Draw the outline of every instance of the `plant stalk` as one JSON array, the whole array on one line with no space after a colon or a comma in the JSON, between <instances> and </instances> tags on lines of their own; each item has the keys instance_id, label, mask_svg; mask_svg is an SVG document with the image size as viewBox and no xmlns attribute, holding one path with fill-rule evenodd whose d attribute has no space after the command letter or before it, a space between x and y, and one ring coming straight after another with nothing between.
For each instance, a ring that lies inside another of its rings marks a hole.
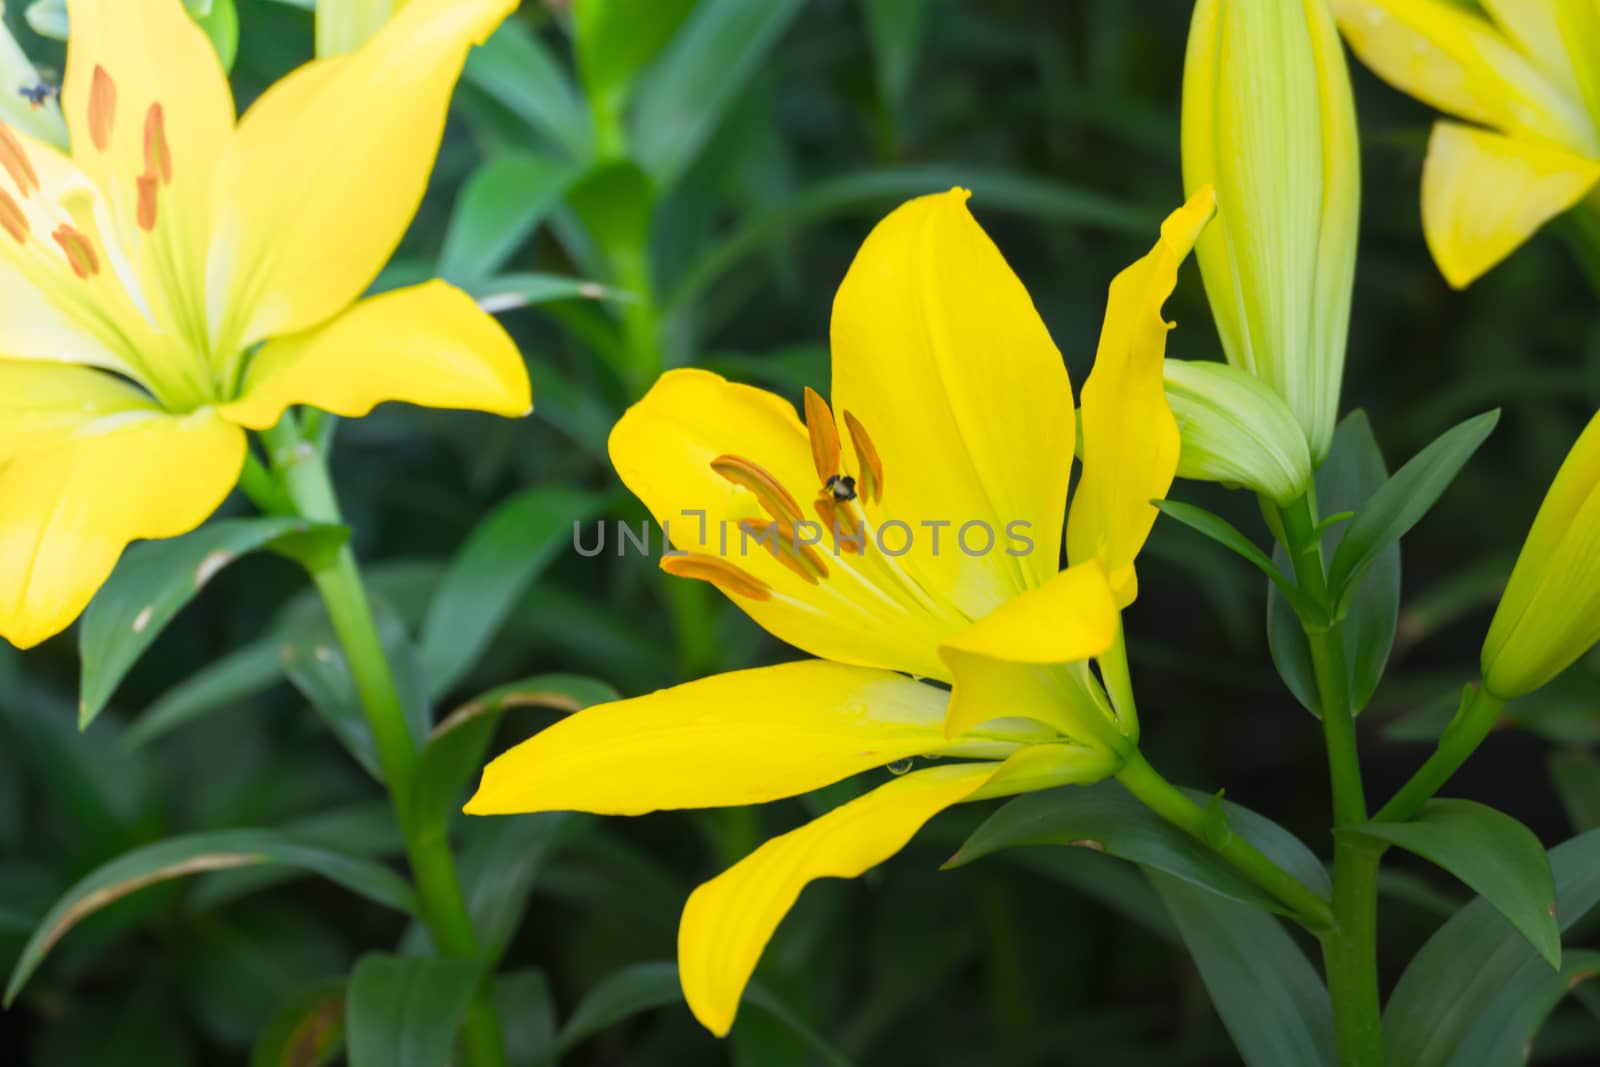
<instances>
[{"instance_id":1,"label":"plant stalk","mask_svg":"<svg viewBox=\"0 0 1600 1067\"><path fill-rule=\"evenodd\" d=\"M402 830L424 922L440 954L463 959L478 959L479 948L446 837L423 833L412 807L413 783L418 756L353 551L346 545L309 568L347 659L376 746L391 802ZM324 458L312 443L301 438L288 418L263 436L288 499L300 516L319 523L339 524L343 521ZM473 1067L506 1067L501 1030L486 978L463 1023L463 1038Z\"/></svg>"},{"instance_id":2,"label":"plant stalk","mask_svg":"<svg viewBox=\"0 0 1600 1067\"><path fill-rule=\"evenodd\" d=\"M1402 821L1412 818L1427 800L1432 798L1461 765L1476 751L1498 720L1505 703L1481 684L1467 687L1457 713L1441 737L1434 752L1374 818L1380 821Z\"/></svg>"},{"instance_id":3,"label":"plant stalk","mask_svg":"<svg viewBox=\"0 0 1600 1067\"><path fill-rule=\"evenodd\" d=\"M1377 966L1376 881L1381 850L1336 838L1334 858L1333 928L1321 936L1325 969L1341 1063L1349 1067L1377 1067L1382 1064L1381 1019ZM1366 823L1368 819L1342 635L1337 622L1325 626L1302 620L1310 651L1329 766L1334 828ZM1310 494L1282 512L1283 529L1300 588L1317 604L1331 609L1315 506Z\"/></svg>"},{"instance_id":4,"label":"plant stalk","mask_svg":"<svg viewBox=\"0 0 1600 1067\"><path fill-rule=\"evenodd\" d=\"M1119 782L1150 809L1216 852L1249 879L1290 910L1301 923L1313 932L1324 933L1332 929L1334 918L1328 902L1289 874L1241 837L1231 832L1221 837L1207 831L1212 819L1205 810L1161 776L1136 748L1128 750L1123 767L1116 776Z\"/></svg>"}]
</instances>

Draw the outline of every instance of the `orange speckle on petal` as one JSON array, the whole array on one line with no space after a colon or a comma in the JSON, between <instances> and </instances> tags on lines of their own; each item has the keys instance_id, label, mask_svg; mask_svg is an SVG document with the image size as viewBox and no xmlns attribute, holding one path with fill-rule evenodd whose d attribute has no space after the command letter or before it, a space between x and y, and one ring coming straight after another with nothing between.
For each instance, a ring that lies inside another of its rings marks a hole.
<instances>
[{"instance_id":1,"label":"orange speckle on petal","mask_svg":"<svg viewBox=\"0 0 1600 1067\"><path fill-rule=\"evenodd\" d=\"M108 149L114 124L117 96L115 84L103 66L97 64L94 69L88 103L88 120L90 137L95 147L102 152Z\"/></svg>"}]
</instances>

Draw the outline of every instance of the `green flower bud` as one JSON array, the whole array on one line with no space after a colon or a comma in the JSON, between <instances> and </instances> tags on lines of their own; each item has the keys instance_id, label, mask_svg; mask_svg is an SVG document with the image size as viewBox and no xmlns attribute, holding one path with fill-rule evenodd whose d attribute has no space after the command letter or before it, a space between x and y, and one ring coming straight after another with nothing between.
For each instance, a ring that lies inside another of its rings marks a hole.
<instances>
[{"instance_id":1,"label":"green flower bud","mask_svg":"<svg viewBox=\"0 0 1600 1067\"><path fill-rule=\"evenodd\" d=\"M1177 475L1186 479L1211 481L1248 488L1286 506L1301 497L1312 484L1312 461L1304 432L1289 406L1260 379L1224 363L1167 359L1164 368L1166 396L1180 429L1181 447Z\"/></svg>"},{"instance_id":2,"label":"green flower bud","mask_svg":"<svg viewBox=\"0 0 1600 1067\"><path fill-rule=\"evenodd\" d=\"M1330 447L1337 419L1356 253L1360 187L1356 123L1347 68L1336 26L1324 0L1199 0L1194 11L1184 73L1182 139L1185 189L1214 184L1219 198L1218 216L1201 237L1195 250L1228 363L1260 378L1286 402L1303 427L1314 460L1320 464Z\"/></svg>"},{"instance_id":3,"label":"green flower bud","mask_svg":"<svg viewBox=\"0 0 1600 1067\"><path fill-rule=\"evenodd\" d=\"M1486 687L1497 697L1508 700L1539 689L1600 641L1600 416L1595 415L1563 463L1540 508L1501 599L1482 650L1482 669Z\"/></svg>"}]
</instances>

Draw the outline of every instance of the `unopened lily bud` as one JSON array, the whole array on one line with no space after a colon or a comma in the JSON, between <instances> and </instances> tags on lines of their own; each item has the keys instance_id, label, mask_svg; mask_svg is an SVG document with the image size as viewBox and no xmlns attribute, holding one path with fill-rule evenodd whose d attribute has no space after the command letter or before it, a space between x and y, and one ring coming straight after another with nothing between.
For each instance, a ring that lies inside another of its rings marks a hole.
<instances>
[{"instance_id":1,"label":"unopened lily bud","mask_svg":"<svg viewBox=\"0 0 1600 1067\"><path fill-rule=\"evenodd\" d=\"M1355 263L1360 189L1357 131L1348 73L1335 23L1324 0L1198 0L1191 27L1184 76L1182 130L1183 172L1187 191L1214 184L1219 196L1218 215L1195 247L1207 293L1229 363L1261 379L1285 401L1302 426L1316 463L1328 453L1337 419Z\"/></svg>"},{"instance_id":2,"label":"unopened lily bud","mask_svg":"<svg viewBox=\"0 0 1600 1067\"><path fill-rule=\"evenodd\" d=\"M1595 415L1563 463L1538 512L1499 605L1482 650L1482 668L1486 687L1497 697L1508 700L1539 689L1600 641L1600 416Z\"/></svg>"},{"instance_id":3,"label":"unopened lily bud","mask_svg":"<svg viewBox=\"0 0 1600 1067\"><path fill-rule=\"evenodd\" d=\"M404 6L407 0L318 0L316 6L315 37L316 53L319 58L329 58L354 52L378 31L395 14Z\"/></svg>"},{"instance_id":4,"label":"unopened lily bud","mask_svg":"<svg viewBox=\"0 0 1600 1067\"><path fill-rule=\"evenodd\" d=\"M1244 487L1286 506L1302 496L1312 483L1312 464L1304 430L1284 401L1259 379L1226 363L1167 359L1164 368L1166 396L1182 435L1177 477Z\"/></svg>"}]
</instances>

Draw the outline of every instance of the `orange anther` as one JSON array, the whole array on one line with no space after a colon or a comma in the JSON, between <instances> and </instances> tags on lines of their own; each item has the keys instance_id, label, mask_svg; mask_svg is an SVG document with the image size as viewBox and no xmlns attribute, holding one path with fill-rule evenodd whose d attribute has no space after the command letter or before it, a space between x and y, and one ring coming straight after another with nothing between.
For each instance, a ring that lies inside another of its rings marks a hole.
<instances>
[{"instance_id":1,"label":"orange anther","mask_svg":"<svg viewBox=\"0 0 1600 1067\"><path fill-rule=\"evenodd\" d=\"M64 253L72 270L81 279L86 279L99 271L98 258L88 238L70 225L62 224L52 233L52 237Z\"/></svg>"},{"instance_id":2,"label":"orange anther","mask_svg":"<svg viewBox=\"0 0 1600 1067\"><path fill-rule=\"evenodd\" d=\"M27 198L32 191L40 188L40 182L27 156L22 144L7 125L0 123L0 163L12 179L22 197Z\"/></svg>"},{"instance_id":3,"label":"orange anther","mask_svg":"<svg viewBox=\"0 0 1600 1067\"><path fill-rule=\"evenodd\" d=\"M90 137L95 147L102 152L108 150L114 123L117 98L115 83L103 67L97 64L93 72L88 104L88 118Z\"/></svg>"},{"instance_id":4,"label":"orange anther","mask_svg":"<svg viewBox=\"0 0 1600 1067\"><path fill-rule=\"evenodd\" d=\"M763 508L773 519L791 524L804 517L795 498L783 488L770 473L758 465L744 458L725 454L712 461L710 468L725 479L748 490L755 495Z\"/></svg>"},{"instance_id":5,"label":"orange anther","mask_svg":"<svg viewBox=\"0 0 1600 1067\"><path fill-rule=\"evenodd\" d=\"M136 179L138 191L137 206L137 222L140 228L146 232L152 232L157 221L159 178L152 174L145 174Z\"/></svg>"},{"instance_id":6,"label":"orange anther","mask_svg":"<svg viewBox=\"0 0 1600 1067\"><path fill-rule=\"evenodd\" d=\"M884 486L884 476L881 458L863 425L850 411L844 410L844 419L855 449L859 466L859 495L865 501L876 503L881 499Z\"/></svg>"},{"instance_id":7,"label":"orange anther","mask_svg":"<svg viewBox=\"0 0 1600 1067\"><path fill-rule=\"evenodd\" d=\"M810 545L798 543L794 527L779 523L745 519L739 523L742 534L762 545L781 563L813 586L830 575L822 556Z\"/></svg>"},{"instance_id":8,"label":"orange anther","mask_svg":"<svg viewBox=\"0 0 1600 1067\"><path fill-rule=\"evenodd\" d=\"M160 103L151 103L146 115L144 137L145 174L159 178L163 184L170 184L172 177L172 163L170 147L165 134L163 109Z\"/></svg>"},{"instance_id":9,"label":"orange anther","mask_svg":"<svg viewBox=\"0 0 1600 1067\"><path fill-rule=\"evenodd\" d=\"M814 463L819 480L824 482L831 476L839 472L840 444L835 421L827 402L810 387L806 387L804 393L805 420L809 436Z\"/></svg>"},{"instance_id":10,"label":"orange anther","mask_svg":"<svg viewBox=\"0 0 1600 1067\"><path fill-rule=\"evenodd\" d=\"M25 243L30 230L26 216L9 194L0 189L0 227L20 243Z\"/></svg>"},{"instance_id":11,"label":"orange anther","mask_svg":"<svg viewBox=\"0 0 1600 1067\"><path fill-rule=\"evenodd\" d=\"M771 599L771 589L763 582L718 557L695 553L666 555L660 559L660 568L670 575L706 581L729 594L760 601Z\"/></svg>"},{"instance_id":12,"label":"orange anther","mask_svg":"<svg viewBox=\"0 0 1600 1067\"><path fill-rule=\"evenodd\" d=\"M862 535L862 528L849 502L838 501L831 492L825 491L814 500L814 508L825 527L833 536L836 553L864 554L865 540Z\"/></svg>"}]
</instances>

